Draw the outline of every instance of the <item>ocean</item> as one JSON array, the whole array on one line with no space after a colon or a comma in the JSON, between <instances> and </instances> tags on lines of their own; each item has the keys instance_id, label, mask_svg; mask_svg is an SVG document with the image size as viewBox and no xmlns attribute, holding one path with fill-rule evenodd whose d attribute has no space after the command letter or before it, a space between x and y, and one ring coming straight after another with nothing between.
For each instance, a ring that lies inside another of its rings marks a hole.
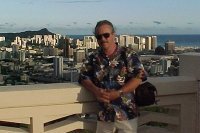
<instances>
[{"instance_id":1,"label":"ocean","mask_svg":"<svg viewBox=\"0 0 200 133\"><path fill-rule=\"evenodd\" d=\"M200 47L200 34L196 34L194 35L188 34L190 35L155 35L153 36L157 36L157 45L160 46L164 46L165 42L170 40L171 41L175 41L176 46L183 46L196 47ZM83 39L84 36L87 36L85 35L67 35L70 37L76 39ZM152 36L150 35L137 35L140 36Z\"/></svg>"},{"instance_id":2,"label":"ocean","mask_svg":"<svg viewBox=\"0 0 200 133\"><path fill-rule=\"evenodd\" d=\"M170 40L171 41L175 41L176 46L189 46L196 47L200 47L200 34L198 35L157 35L157 44L162 46L164 45L166 41Z\"/></svg>"}]
</instances>

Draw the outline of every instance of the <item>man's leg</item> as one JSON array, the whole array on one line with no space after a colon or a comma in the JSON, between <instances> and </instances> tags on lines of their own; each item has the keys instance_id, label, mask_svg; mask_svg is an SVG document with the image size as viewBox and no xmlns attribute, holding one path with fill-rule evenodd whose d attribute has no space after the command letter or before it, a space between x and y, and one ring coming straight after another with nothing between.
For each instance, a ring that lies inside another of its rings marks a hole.
<instances>
[{"instance_id":1,"label":"man's leg","mask_svg":"<svg viewBox=\"0 0 200 133\"><path fill-rule=\"evenodd\" d=\"M115 122L109 122L97 121L97 128L96 133L114 133L115 129L115 127L113 126L115 126L114 123Z\"/></svg>"},{"instance_id":2,"label":"man's leg","mask_svg":"<svg viewBox=\"0 0 200 133\"><path fill-rule=\"evenodd\" d=\"M137 118L134 118L134 119L122 121L116 121L116 123L115 124L118 131L118 133L137 133L137 130L138 122Z\"/></svg>"}]
</instances>

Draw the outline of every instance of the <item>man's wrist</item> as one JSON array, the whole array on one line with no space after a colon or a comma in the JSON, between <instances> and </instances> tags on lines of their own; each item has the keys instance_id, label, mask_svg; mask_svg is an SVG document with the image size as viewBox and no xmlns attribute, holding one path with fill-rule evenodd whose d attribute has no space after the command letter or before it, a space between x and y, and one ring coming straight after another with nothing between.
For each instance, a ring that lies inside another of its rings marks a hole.
<instances>
[{"instance_id":1,"label":"man's wrist","mask_svg":"<svg viewBox=\"0 0 200 133\"><path fill-rule=\"evenodd\" d=\"M141 79L140 75L139 74L134 77L137 79Z\"/></svg>"},{"instance_id":2,"label":"man's wrist","mask_svg":"<svg viewBox=\"0 0 200 133\"><path fill-rule=\"evenodd\" d=\"M124 92L121 88L119 91L118 89L118 91L120 98L123 94L124 96Z\"/></svg>"}]
</instances>

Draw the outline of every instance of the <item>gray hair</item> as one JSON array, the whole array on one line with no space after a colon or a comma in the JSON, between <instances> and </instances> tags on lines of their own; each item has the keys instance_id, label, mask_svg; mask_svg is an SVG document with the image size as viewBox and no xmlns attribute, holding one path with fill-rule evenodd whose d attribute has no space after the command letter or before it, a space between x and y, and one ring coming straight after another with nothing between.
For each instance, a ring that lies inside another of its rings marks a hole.
<instances>
[{"instance_id":1,"label":"gray hair","mask_svg":"<svg viewBox=\"0 0 200 133\"><path fill-rule=\"evenodd\" d=\"M95 36L97 33L98 28L103 25L109 25L112 29L112 33L115 33L115 29L113 25L110 21L106 20L102 20L98 22L97 23L96 25L93 33L94 33Z\"/></svg>"}]
</instances>

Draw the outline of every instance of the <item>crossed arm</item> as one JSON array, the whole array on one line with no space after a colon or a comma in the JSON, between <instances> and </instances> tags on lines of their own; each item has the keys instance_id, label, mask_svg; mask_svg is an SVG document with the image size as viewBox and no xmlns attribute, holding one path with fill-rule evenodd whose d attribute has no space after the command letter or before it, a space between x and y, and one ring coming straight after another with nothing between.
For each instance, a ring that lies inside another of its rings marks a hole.
<instances>
[{"instance_id":1,"label":"crossed arm","mask_svg":"<svg viewBox=\"0 0 200 133\"><path fill-rule=\"evenodd\" d=\"M82 86L93 93L97 99L97 100L102 102L109 103L111 101L116 99L121 96L121 93L126 93L133 92L139 85L142 81L142 77L144 76L144 72L145 71L141 70L137 77L132 78L119 89L121 90L115 90L115 89L108 91L107 91L102 88L97 87L91 80L87 79L81 81Z\"/></svg>"}]
</instances>

